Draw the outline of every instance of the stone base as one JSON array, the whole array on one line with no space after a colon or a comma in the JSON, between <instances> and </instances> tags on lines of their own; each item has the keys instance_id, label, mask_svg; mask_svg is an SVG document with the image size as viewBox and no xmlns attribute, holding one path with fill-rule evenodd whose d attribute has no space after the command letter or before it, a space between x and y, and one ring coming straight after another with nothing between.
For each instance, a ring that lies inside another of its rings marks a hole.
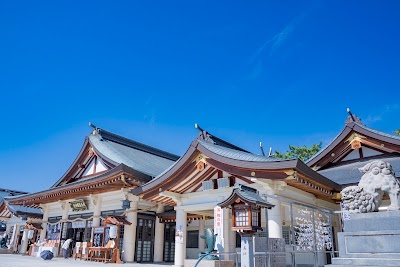
<instances>
[{"instance_id":1,"label":"stone base","mask_svg":"<svg viewBox=\"0 0 400 267\"><path fill-rule=\"evenodd\" d=\"M338 233L339 249L339 258L387 258L400 259L400 230L392 231L385 231L368 231L346 232ZM400 267L400 261L398 265Z\"/></svg>"},{"instance_id":2,"label":"stone base","mask_svg":"<svg viewBox=\"0 0 400 267\"><path fill-rule=\"evenodd\" d=\"M13 250L11 249L0 249L0 254L13 254Z\"/></svg>"},{"instance_id":3,"label":"stone base","mask_svg":"<svg viewBox=\"0 0 400 267\"><path fill-rule=\"evenodd\" d=\"M359 214L351 214L349 220L344 221L344 232L338 233L339 258L332 258L332 265L325 265L330 267L349 266L400 266L400 211L394 211L392 212L379 212Z\"/></svg>"},{"instance_id":4,"label":"stone base","mask_svg":"<svg viewBox=\"0 0 400 267\"><path fill-rule=\"evenodd\" d=\"M380 211L382 212L362 213L350 213L350 219L344 221L344 232L369 231L397 230L400 230L400 211Z\"/></svg>"},{"instance_id":5,"label":"stone base","mask_svg":"<svg viewBox=\"0 0 400 267\"><path fill-rule=\"evenodd\" d=\"M201 267L234 267L234 261L226 260L214 260L216 261L210 260L201 260L199 264L196 266ZM186 259L184 262L184 267L194 267L197 261L197 259Z\"/></svg>"}]
</instances>

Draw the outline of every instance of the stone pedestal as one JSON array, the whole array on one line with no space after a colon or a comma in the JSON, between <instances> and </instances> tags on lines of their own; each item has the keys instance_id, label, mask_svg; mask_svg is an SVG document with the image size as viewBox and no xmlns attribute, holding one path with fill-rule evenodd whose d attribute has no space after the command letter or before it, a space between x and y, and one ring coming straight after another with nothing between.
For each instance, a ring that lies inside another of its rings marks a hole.
<instances>
[{"instance_id":1,"label":"stone pedestal","mask_svg":"<svg viewBox=\"0 0 400 267\"><path fill-rule=\"evenodd\" d=\"M350 214L349 220L344 221L344 232L338 233L339 253L339 258L332 259L332 265L326 265L331 267L348 266L400 266L400 211L392 211L390 212L378 212L358 214Z\"/></svg>"},{"instance_id":2,"label":"stone pedestal","mask_svg":"<svg viewBox=\"0 0 400 267\"><path fill-rule=\"evenodd\" d=\"M235 263L234 261L226 260L201 260L197 267L234 267ZM194 267L198 260L196 259L185 259L184 262L184 267Z\"/></svg>"}]
</instances>

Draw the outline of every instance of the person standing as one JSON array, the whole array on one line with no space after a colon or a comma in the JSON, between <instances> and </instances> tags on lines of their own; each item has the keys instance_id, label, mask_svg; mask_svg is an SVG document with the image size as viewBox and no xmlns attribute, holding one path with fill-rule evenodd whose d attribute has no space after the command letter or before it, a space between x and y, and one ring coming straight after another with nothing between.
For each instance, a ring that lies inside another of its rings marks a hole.
<instances>
[{"instance_id":1,"label":"person standing","mask_svg":"<svg viewBox=\"0 0 400 267\"><path fill-rule=\"evenodd\" d=\"M70 245L70 244L73 240L70 238L66 240L62 246L64 260L65 259L69 258L67 256L67 251Z\"/></svg>"}]
</instances>

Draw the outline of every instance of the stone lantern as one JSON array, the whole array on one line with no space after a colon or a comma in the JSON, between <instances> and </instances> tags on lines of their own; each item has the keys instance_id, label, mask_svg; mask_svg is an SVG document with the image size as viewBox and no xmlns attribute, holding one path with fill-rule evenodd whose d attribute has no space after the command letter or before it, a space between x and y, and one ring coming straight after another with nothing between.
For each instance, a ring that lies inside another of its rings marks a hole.
<instances>
[{"instance_id":1,"label":"stone lantern","mask_svg":"<svg viewBox=\"0 0 400 267\"><path fill-rule=\"evenodd\" d=\"M242 185L238 185L233 191L230 197L217 205L223 208L228 208L232 209L232 230L239 232L241 236L241 267L250 267L254 266L254 254L253 237L254 233L261 229L261 208L271 209L274 205L268 202L261 197L259 195L257 190L247 186Z\"/></svg>"}]
</instances>

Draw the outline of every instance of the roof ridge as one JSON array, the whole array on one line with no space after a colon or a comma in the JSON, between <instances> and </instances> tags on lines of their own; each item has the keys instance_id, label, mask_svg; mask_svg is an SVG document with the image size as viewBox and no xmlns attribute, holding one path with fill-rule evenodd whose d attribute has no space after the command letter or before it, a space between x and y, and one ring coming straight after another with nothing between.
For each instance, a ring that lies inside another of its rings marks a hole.
<instances>
[{"instance_id":1,"label":"roof ridge","mask_svg":"<svg viewBox=\"0 0 400 267\"><path fill-rule=\"evenodd\" d=\"M218 145L228 148L238 150L243 152L252 153L248 151L231 143L224 140L218 137L213 135L209 132L203 129L196 123L195 124L195 128L199 130L200 131L198 136L198 140L199 139L206 141L206 142L211 141L215 144Z\"/></svg>"},{"instance_id":2,"label":"roof ridge","mask_svg":"<svg viewBox=\"0 0 400 267\"><path fill-rule=\"evenodd\" d=\"M97 127L90 123L89 124L90 126L94 128L96 132L100 135L102 139L108 140L113 142L136 149L164 158L175 161L179 159L179 156L163 150L147 145L131 139L122 136Z\"/></svg>"},{"instance_id":3,"label":"roof ridge","mask_svg":"<svg viewBox=\"0 0 400 267\"><path fill-rule=\"evenodd\" d=\"M214 144L205 140L197 139L198 142L207 149L214 153L220 153L215 151L216 150L211 150L209 149L213 147L219 149L221 148L225 150L231 151L235 153L240 153L241 155L246 154L255 158L252 159L259 159L256 161L271 162L276 162L289 161L297 159L297 158L286 159L282 159L260 155L247 151L243 151L234 149L229 147L222 146L218 144ZM231 156L225 155L225 157L231 158Z\"/></svg>"},{"instance_id":4,"label":"roof ridge","mask_svg":"<svg viewBox=\"0 0 400 267\"><path fill-rule=\"evenodd\" d=\"M365 129L366 130L370 131L377 134L385 136L391 138L395 139L400 140L400 136L398 136L394 134L392 134L385 132L369 127L364 124L360 124L360 123L355 122L353 123Z\"/></svg>"}]
</instances>

